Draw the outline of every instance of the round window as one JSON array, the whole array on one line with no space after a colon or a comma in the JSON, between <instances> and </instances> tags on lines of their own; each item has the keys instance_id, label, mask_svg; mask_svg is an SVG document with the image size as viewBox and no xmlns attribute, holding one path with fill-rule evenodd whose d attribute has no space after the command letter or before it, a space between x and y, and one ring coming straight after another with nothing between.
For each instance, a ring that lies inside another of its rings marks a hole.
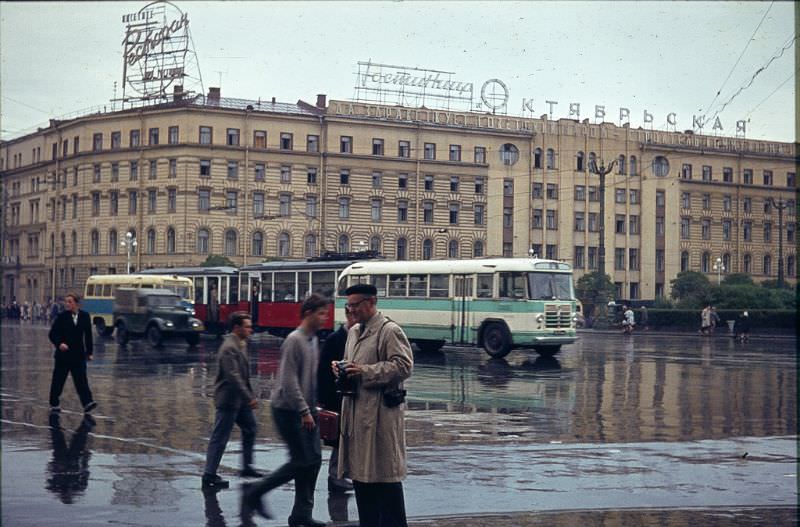
<instances>
[{"instance_id":1,"label":"round window","mask_svg":"<svg viewBox=\"0 0 800 527\"><path fill-rule=\"evenodd\" d=\"M654 159L652 164L653 172L657 177L664 177L668 175L669 171L669 163L665 156L656 156Z\"/></svg>"},{"instance_id":2,"label":"round window","mask_svg":"<svg viewBox=\"0 0 800 527\"><path fill-rule=\"evenodd\" d=\"M500 153L500 158L504 165L512 165L516 164L519 158L519 152L518 148L514 145L510 143L507 143L501 146Z\"/></svg>"}]
</instances>

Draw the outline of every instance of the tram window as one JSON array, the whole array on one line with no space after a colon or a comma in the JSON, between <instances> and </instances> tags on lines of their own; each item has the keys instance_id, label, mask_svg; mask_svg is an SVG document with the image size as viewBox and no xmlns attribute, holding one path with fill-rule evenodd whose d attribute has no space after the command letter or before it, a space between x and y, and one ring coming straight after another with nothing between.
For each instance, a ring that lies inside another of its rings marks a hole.
<instances>
[{"instance_id":1,"label":"tram window","mask_svg":"<svg viewBox=\"0 0 800 527\"><path fill-rule=\"evenodd\" d=\"M218 304L223 302L223 297L220 290L219 277L207 277L207 290L206 294L207 298L207 303L211 303L212 293L214 291L216 291L216 300Z\"/></svg>"},{"instance_id":2,"label":"tram window","mask_svg":"<svg viewBox=\"0 0 800 527\"><path fill-rule=\"evenodd\" d=\"M218 300L219 304L228 304L228 288L229 282L227 276L223 276L225 277L220 277L220 287L218 295Z\"/></svg>"},{"instance_id":3,"label":"tram window","mask_svg":"<svg viewBox=\"0 0 800 527\"><path fill-rule=\"evenodd\" d=\"M499 275L499 298L508 298L521 299L525 298L526 286L526 274L521 272L501 272Z\"/></svg>"},{"instance_id":4,"label":"tram window","mask_svg":"<svg viewBox=\"0 0 800 527\"><path fill-rule=\"evenodd\" d=\"M297 273L298 279L298 292L301 300L311 295L309 272L302 271Z\"/></svg>"},{"instance_id":5,"label":"tram window","mask_svg":"<svg viewBox=\"0 0 800 527\"><path fill-rule=\"evenodd\" d=\"M492 298L493 294L493 274L477 274L477 287L476 289L478 298Z\"/></svg>"},{"instance_id":6,"label":"tram window","mask_svg":"<svg viewBox=\"0 0 800 527\"><path fill-rule=\"evenodd\" d=\"M239 289L238 276L229 276L230 286L230 290L229 288L230 293L229 304L238 304L239 298Z\"/></svg>"},{"instance_id":7,"label":"tram window","mask_svg":"<svg viewBox=\"0 0 800 527\"><path fill-rule=\"evenodd\" d=\"M445 298L449 296L449 275L445 274L432 274L430 277L430 297L435 298Z\"/></svg>"},{"instance_id":8,"label":"tram window","mask_svg":"<svg viewBox=\"0 0 800 527\"><path fill-rule=\"evenodd\" d=\"M454 276L454 297L464 297L471 298L473 294L473 280L471 276ZM433 284L432 287L432 293L433 291Z\"/></svg>"},{"instance_id":9,"label":"tram window","mask_svg":"<svg viewBox=\"0 0 800 527\"><path fill-rule=\"evenodd\" d=\"M196 304L204 304L203 293L203 283L204 277L194 277L194 285L195 293L194 300Z\"/></svg>"},{"instance_id":10,"label":"tram window","mask_svg":"<svg viewBox=\"0 0 800 527\"><path fill-rule=\"evenodd\" d=\"M407 276L405 275L389 275L389 296L406 296Z\"/></svg>"},{"instance_id":11,"label":"tram window","mask_svg":"<svg viewBox=\"0 0 800 527\"><path fill-rule=\"evenodd\" d=\"M294 272L275 272L275 302L296 302L296 277Z\"/></svg>"},{"instance_id":12,"label":"tram window","mask_svg":"<svg viewBox=\"0 0 800 527\"><path fill-rule=\"evenodd\" d=\"M427 296L427 287L428 275L409 275L409 296L416 297L423 297Z\"/></svg>"},{"instance_id":13,"label":"tram window","mask_svg":"<svg viewBox=\"0 0 800 527\"><path fill-rule=\"evenodd\" d=\"M370 275L370 283L376 287L378 297L386 297L386 275Z\"/></svg>"},{"instance_id":14,"label":"tram window","mask_svg":"<svg viewBox=\"0 0 800 527\"><path fill-rule=\"evenodd\" d=\"M315 271L311 273L311 290L315 293L319 294L327 298L333 298L335 287L335 271Z\"/></svg>"},{"instance_id":15,"label":"tram window","mask_svg":"<svg viewBox=\"0 0 800 527\"><path fill-rule=\"evenodd\" d=\"M272 302L273 298L272 294L273 290L272 284L273 278L273 273L262 273L261 278L261 296L260 298L262 302Z\"/></svg>"}]
</instances>

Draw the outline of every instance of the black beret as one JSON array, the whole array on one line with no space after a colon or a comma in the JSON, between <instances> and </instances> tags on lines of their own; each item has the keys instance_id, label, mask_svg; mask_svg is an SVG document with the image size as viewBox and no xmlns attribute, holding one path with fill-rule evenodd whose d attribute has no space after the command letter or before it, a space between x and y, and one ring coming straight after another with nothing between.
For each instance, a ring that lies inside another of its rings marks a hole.
<instances>
[{"instance_id":1,"label":"black beret","mask_svg":"<svg viewBox=\"0 0 800 527\"><path fill-rule=\"evenodd\" d=\"M377 289L374 285L362 283L358 283L360 284L355 284L349 287L345 290L345 295L359 294L363 295L376 296L377 294Z\"/></svg>"}]
</instances>

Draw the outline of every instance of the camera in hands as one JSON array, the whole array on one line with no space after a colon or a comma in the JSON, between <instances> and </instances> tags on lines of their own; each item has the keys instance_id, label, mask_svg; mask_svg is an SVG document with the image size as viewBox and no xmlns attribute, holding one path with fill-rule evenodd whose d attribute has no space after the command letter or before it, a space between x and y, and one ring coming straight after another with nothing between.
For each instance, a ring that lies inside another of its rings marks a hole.
<instances>
[{"instance_id":1,"label":"camera in hands","mask_svg":"<svg viewBox=\"0 0 800 527\"><path fill-rule=\"evenodd\" d=\"M356 394L356 388L355 381L347 376L347 372L346 369L349 363L347 360L337 361L336 364L337 375L336 377L335 384L337 392L344 396L354 397Z\"/></svg>"}]
</instances>

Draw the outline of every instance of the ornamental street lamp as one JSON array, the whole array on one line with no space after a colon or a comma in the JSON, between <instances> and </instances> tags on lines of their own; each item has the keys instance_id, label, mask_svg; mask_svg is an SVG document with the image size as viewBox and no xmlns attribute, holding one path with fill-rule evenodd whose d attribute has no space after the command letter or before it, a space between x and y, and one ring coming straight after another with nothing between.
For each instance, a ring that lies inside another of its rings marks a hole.
<instances>
[{"instance_id":1,"label":"ornamental street lamp","mask_svg":"<svg viewBox=\"0 0 800 527\"><path fill-rule=\"evenodd\" d=\"M135 250L137 245L137 241L134 234L129 231L125 235L125 240L121 241L120 244L126 251L127 257L127 261L126 274L130 274L131 262L131 257Z\"/></svg>"},{"instance_id":2,"label":"ornamental street lamp","mask_svg":"<svg viewBox=\"0 0 800 527\"><path fill-rule=\"evenodd\" d=\"M713 270L717 272L718 278L718 285L722 284L721 283L721 273L725 272L726 270L725 265L724 267L723 260L719 257L717 257L713 266Z\"/></svg>"},{"instance_id":3,"label":"ornamental street lamp","mask_svg":"<svg viewBox=\"0 0 800 527\"><path fill-rule=\"evenodd\" d=\"M590 171L599 175L599 196L600 206L599 229L599 264L598 268L601 278L605 276L605 196L605 176L612 171L614 166L617 162L616 158L606 167L601 159L601 164L598 168L595 161L590 161Z\"/></svg>"},{"instance_id":4,"label":"ornamental street lamp","mask_svg":"<svg viewBox=\"0 0 800 527\"><path fill-rule=\"evenodd\" d=\"M778 265L778 288L783 288L784 279L783 248L783 211L789 206L781 197L777 201L771 197L767 199L772 205L774 207L778 209L779 222L778 233L779 246Z\"/></svg>"}]
</instances>

